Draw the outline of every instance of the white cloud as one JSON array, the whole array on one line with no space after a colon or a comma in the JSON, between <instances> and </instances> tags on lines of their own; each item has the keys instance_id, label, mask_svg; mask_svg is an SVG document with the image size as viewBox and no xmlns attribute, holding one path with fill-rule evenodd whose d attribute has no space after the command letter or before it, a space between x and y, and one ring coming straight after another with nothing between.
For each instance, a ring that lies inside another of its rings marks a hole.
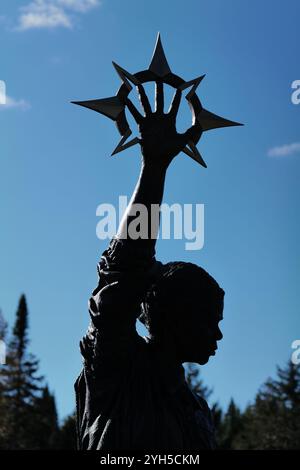
<instances>
[{"instance_id":1,"label":"white cloud","mask_svg":"<svg viewBox=\"0 0 300 470\"><path fill-rule=\"evenodd\" d=\"M284 157L299 153L300 153L300 142L296 142L294 143L288 144L271 148L268 152L268 156L273 157Z\"/></svg>"},{"instance_id":2,"label":"white cloud","mask_svg":"<svg viewBox=\"0 0 300 470\"><path fill-rule=\"evenodd\" d=\"M67 28L71 28L72 26L71 20L61 7L57 6L53 1L49 2L46 0L34 0L34 1L20 9L21 13L19 17L19 23L17 29L20 31L24 31L29 29L44 28L54 28L60 26Z\"/></svg>"},{"instance_id":3,"label":"white cloud","mask_svg":"<svg viewBox=\"0 0 300 470\"><path fill-rule=\"evenodd\" d=\"M71 29L73 26L73 12L81 13L85 13L101 4L99 0L34 0L30 3L20 8L20 15L18 19L18 25L16 30L21 31L25 31L31 29L51 29L61 27Z\"/></svg>"},{"instance_id":4,"label":"white cloud","mask_svg":"<svg viewBox=\"0 0 300 470\"><path fill-rule=\"evenodd\" d=\"M100 5L100 1L98 0L57 0L57 4L58 3L64 7L83 13L84 13Z\"/></svg>"},{"instance_id":5,"label":"white cloud","mask_svg":"<svg viewBox=\"0 0 300 470\"><path fill-rule=\"evenodd\" d=\"M1 110L12 109L20 109L24 111L30 109L31 106L29 102L23 99L16 99L6 95L6 100L5 104L0 104L0 112Z\"/></svg>"}]
</instances>

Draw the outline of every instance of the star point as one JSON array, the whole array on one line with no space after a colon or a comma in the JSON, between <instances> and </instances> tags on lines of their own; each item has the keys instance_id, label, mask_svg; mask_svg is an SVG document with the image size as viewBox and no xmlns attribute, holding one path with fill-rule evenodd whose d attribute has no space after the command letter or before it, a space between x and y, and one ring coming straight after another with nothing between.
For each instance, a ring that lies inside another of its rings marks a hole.
<instances>
[{"instance_id":1,"label":"star point","mask_svg":"<svg viewBox=\"0 0 300 470\"><path fill-rule=\"evenodd\" d=\"M172 72L167 61L162 45L160 33L158 33L156 42L153 54L150 65L148 70L149 70L159 77L162 78Z\"/></svg>"},{"instance_id":2,"label":"star point","mask_svg":"<svg viewBox=\"0 0 300 470\"><path fill-rule=\"evenodd\" d=\"M196 118L199 123L200 124L203 131L207 131L213 129L225 127L240 126L244 125L243 124L229 120L210 112L207 110L203 108Z\"/></svg>"},{"instance_id":3,"label":"star point","mask_svg":"<svg viewBox=\"0 0 300 470\"><path fill-rule=\"evenodd\" d=\"M197 88L204 78L205 76L205 74L201 76L187 82L186 82L179 86L179 89L183 91L184 90L187 88L192 87L191 89L186 96L186 98L189 102L191 98L195 93Z\"/></svg>"},{"instance_id":4,"label":"star point","mask_svg":"<svg viewBox=\"0 0 300 470\"><path fill-rule=\"evenodd\" d=\"M112 62L113 65L119 76L123 82L127 87L130 92L132 89L132 87L128 80L130 80L133 84L137 86L141 84L140 83L138 79L123 68L114 62Z\"/></svg>"},{"instance_id":5,"label":"star point","mask_svg":"<svg viewBox=\"0 0 300 470\"><path fill-rule=\"evenodd\" d=\"M71 103L93 110L115 121L116 121L121 112L124 110L125 106L116 95L108 98L92 100L84 101L71 101Z\"/></svg>"},{"instance_id":6,"label":"star point","mask_svg":"<svg viewBox=\"0 0 300 470\"><path fill-rule=\"evenodd\" d=\"M114 150L111 155L112 156L116 155L116 154L121 152L126 149L139 143L139 138L136 137L129 141L130 142L125 143L126 141L132 133L133 132L129 129L128 129L123 136L118 144Z\"/></svg>"},{"instance_id":7,"label":"star point","mask_svg":"<svg viewBox=\"0 0 300 470\"><path fill-rule=\"evenodd\" d=\"M202 166L206 168L207 168L207 166L201 155L193 141L189 141L187 145L182 151Z\"/></svg>"}]
</instances>

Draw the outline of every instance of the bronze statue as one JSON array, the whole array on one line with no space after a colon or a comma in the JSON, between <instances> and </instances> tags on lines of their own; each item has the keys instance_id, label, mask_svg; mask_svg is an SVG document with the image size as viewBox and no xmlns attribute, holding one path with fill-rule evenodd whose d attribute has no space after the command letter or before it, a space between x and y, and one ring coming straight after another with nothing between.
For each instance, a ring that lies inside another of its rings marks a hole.
<instances>
[{"instance_id":1,"label":"bronze statue","mask_svg":"<svg viewBox=\"0 0 300 470\"><path fill-rule=\"evenodd\" d=\"M173 160L182 150L205 166L195 146L203 131L209 128L236 124L213 115L202 108L194 91L202 78L187 83L170 73L159 38L149 71L131 75L116 65L117 70L124 83L115 98L80 103L115 120L123 137L116 151L123 150L125 141L131 132L125 117L125 105L129 109L138 125L140 137L128 144L140 143L142 151L141 172L134 192L117 232L104 252L98 265L99 282L90 299L89 308L91 322L87 333L80 344L85 366L75 384L77 408L78 445L80 449L97 449L103 451L195 451L215 448L213 424L209 408L205 400L192 392L184 379L183 362L206 364L217 348L217 342L223 338L218 324L222 320L224 292L213 278L202 268L192 263L180 262L161 263L155 259L155 247L160 220L151 220L151 206L155 204L161 206L167 169ZM183 89L193 86L187 97L193 112L193 125L180 135L176 130L176 119ZM128 228L136 216L135 204L142 204L148 209L147 238L131 238ZM164 114L164 96L163 83L172 83L176 90L169 112ZM142 83L151 80L156 80L156 106L153 112ZM131 88L130 81L137 87L144 115L134 105L127 96ZM137 317L146 325L150 336L141 338L135 329Z\"/></svg>"}]
</instances>

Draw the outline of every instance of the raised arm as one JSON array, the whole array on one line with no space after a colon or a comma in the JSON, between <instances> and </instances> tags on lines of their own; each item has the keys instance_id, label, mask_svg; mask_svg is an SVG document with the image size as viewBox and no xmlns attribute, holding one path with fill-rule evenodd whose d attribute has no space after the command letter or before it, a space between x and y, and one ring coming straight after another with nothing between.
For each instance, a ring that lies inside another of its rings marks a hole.
<instances>
[{"instance_id":1,"label":"raised arm","mask_svg":"<svg viewBox=\"0 0 300 470\"><path fill-rule=\"evenodd\" d=\"M143 243L154 250L156 240L159 229L159 208L162 202L166 172L169 165L173 159L184 147L192 137L201 134L201 129L198 124L193 126L183 134L176 133L176 119L180 103L182 91L176 90L168 113L164 114L164 91L162 82L156 82L155 110L153 111L142 85L137 87L144 115L140 113L131 101L127 99L126 104L138 125L141 137L140 141L142 152L142 162L140 176L129 204L120 224L116 238L132 238L129 227L133 219L137 216L138 204L143 204L147 218L140 218L145 225L141 229L142 236L149 241Z\"/></svg>"}]
</instances>

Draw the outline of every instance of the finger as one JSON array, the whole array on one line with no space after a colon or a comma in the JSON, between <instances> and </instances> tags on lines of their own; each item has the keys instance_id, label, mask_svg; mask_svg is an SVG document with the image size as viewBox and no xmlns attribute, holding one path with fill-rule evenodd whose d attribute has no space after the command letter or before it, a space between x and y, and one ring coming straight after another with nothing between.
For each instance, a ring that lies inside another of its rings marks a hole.
<instances>
[{"instance_id":1,"label":"finger","mask_svg":"<svg viewBox=\"0 0 300 470\"><path fill-rule=\"evenodd\" d=\"M162 114L164 110L164 97L163 82L156 82L155 90L156 92L155 97L155 101L156 107L155 109L157 113L161 113Z\"/></svg>"},{"instance_id":2,"label":"finger","mask_svg":"<svg viewBox=\"0 0 300 470\"><path fill-rule=\"evenodd\" d=\"M195 141L193 142L198 142L198 141L202 134L202 129L200 124L198 123L197 123L193 125L184 133L184 136L186 143L190 140Z\"/></svg>"},{"instance_id":3,"label":"finger","mask_svg":"<svg viewBox=\"0 0 300 470\"><path fill-rule=\"evenodd\" d=\"M142 115L131 101L128 97L126 100L126 104L129 110L138 125L142 121L143 117Z\"/></svg>"},{"instance_id":4,"label":"finger","mask_svg":"<svg viewBox=\"0 0 300 470\"><path fill-rule=\"evenodd\" d=\"M169 110L169 114L170 114L174 117L178 116L177 115L181 100L182 92L181 90L177 89L173 97L171 105Z\"/></svg>"},{"instance_id":5,"label":"finger","mask_svg":"<svg viewBox=\"0 0 300 470\"><path fill-rule=\"evenodd\" d=\"M140 101L143 108L146 116L152 113L151 107L148 98L142 85L137 85L139 96Z\"/></svg>"}]
</instances>

